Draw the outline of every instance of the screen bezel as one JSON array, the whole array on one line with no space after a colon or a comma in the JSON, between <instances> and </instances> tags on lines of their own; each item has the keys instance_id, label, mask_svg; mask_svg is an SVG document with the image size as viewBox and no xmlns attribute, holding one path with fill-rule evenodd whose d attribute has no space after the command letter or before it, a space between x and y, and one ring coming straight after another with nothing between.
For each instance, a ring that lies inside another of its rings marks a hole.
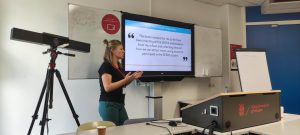
<instances>
[{"instance_id":1,"label":"screen bezel","mask_svg":"<svg viewBox=\"0 0 300 135\"><path fill-rule=\"evenodd\" d=\"M125 50L126 46L125 41L125 21L126 19L136 21L151 23L169 26L172 26L182 28L191 29L191 71L144 71L143 77L147 77L164 76L190 76L190 77L194 76L194 32L194 24L185 23L176 21L169 20L153 17L141 15L134 14L122 12L122 24L121 39ZM122 63L124 70L125 70L125 64L126 58L125 56L123 60L122 58ZM127 72L131 72L133 71L124 71Z\"/></svg>"}]
</instances>

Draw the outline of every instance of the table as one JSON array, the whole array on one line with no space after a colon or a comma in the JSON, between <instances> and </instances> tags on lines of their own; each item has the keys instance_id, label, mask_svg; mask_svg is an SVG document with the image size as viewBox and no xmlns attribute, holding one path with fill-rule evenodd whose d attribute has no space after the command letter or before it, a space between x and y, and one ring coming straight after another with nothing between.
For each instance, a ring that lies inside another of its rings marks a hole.
<instances>
[{"instance_id":1,"label":"table","mask_svg":"<svg viewBox=\"0 0 300 135\"><path fill-rule=\"evenodd\" d=\"M146 125L146 123L140 123L136 124L132 124L114 127L110 127L106 129L106 135L169 135L169 133L167 129L161 127L157 127L152 125ZM181 125L177 127L172 127L170 126L166 123L161 123L157 124L155 123L151 123L154 124L168 128L172 133L173 134L185 133L192 132L196 133L196 129L194 127L184 124ZM83 131L78 133L77 135L98 135L97 132L97 130L86 130L88 131ZM68 133L66 134L59 134L62 135L76 135L76 133Z\"/></svg>"},{"instance_id":2,"label":"table","mask_svg":"<svg viewBox=\"0 0 300 135\"><path fill-rule=\"evenodd\" d=\"M290 114L284 114L281 121L262 125L233 131L232 134L234 135L238 135L245 134L251 132L256 133L260 135L300 135L300 115ZM150 125L146 125L146 123L139 123L137 124L133 124L114 127L110 127L105 130L107 130L106 134L109 135L169 135L169 132L165 129L163 128ZM166 127L174 134L190 132L197 133L195 132L200 132L204 129L202 128L184 124L186 126L180 127L171 127L166 123L160 124L162 123L158 124L156 125L158 125ZM79 135L97 135L97 130L89 130L87 131L83 131L76 135ZM215 135L229 135L232 133L228 132L220 133L221 132L214 132ZM77 134L75 133L69 133L65 134L59 134L62 135L75 135Z\"/></svg>"}]
</instances>

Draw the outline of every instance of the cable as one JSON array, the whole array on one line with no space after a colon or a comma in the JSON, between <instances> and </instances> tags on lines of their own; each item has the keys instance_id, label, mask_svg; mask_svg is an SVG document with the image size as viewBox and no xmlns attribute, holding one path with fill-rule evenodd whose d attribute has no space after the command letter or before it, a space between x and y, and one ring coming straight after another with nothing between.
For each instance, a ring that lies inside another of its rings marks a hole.
<instances>
[{"instance_id":1,"label":"cable","mask_svg":"<svg viewBox=\"0 0 300 135\"><path fill-rule=\"evenodd\" d=\"M205 130L211 126L213 125L211 124L203 128L202 133L201 131L201 135L205 135Z\"/></svg>"},{"instance_id":2,"label":"cable","mask_svg":"<svg viewBox=\"0 0 300 135\"><path fill-rule=\"evenodd\" d=\"M154 120L150 121L151 123L162 124L164 124L165 123L172 127L187 127L187 125L185 125L181 122L183 121L177 120Z\"/></svg>"},{"instance_id":3,"label":"cable","mask_svg":"<svg viewBox=\"0 0 300 135\"><path fill-rule=\"evenodd\" d=\"M209 128L209 134L207 135L212 135L214 129L217 125L218 124L214 121L212 121L212 123L204 128L201 133L201 135L205 135L205 130Z\"/></svg>"},{"instance_id":4,"label":"cable","mask_svg":"<svg viewBox=\"0 0 300 135\"><path fill-rule=\"evenodd\" d=\"M154 124L147 122L146 125L150 125L163 128L167 129L170 135L173 135L170 130L166 127Z\"/></svg>"},{"instance_id":5,"label":"cable","mask_svg":"<svg viewBox=\"0 0 300 135\"><path fill-rule=\"evenodd\" d=\"M151 120L151 123L168 123L172 120ZM177 122L177 121L176 120L176 122Z\"/></svg>"},{"instance_id":6,"label":"cable","mask_svg":"<svg viewBox=\"0 0 300 135\"><path fill-rule=\"evenodd\" d=\"M171 122L182 123L182 121L180 120L152 120L149 122L154 123L167 123Z\"/></svg>"},{"instance_id":7,"label":"cable","mask_svg":"<svg viewBox=\"0 0 300 135\"><path fill-rule=\"evenodd\" d=\"M154 123L168 123L170 121L166 120L152 120L149 122Z\"/></svg>"},{"instance_id":8,"label":"cable","mask_svg":"<svg viewBox=\"0 0 300 135\"><path fill-rule=\"evenodd\" d=\"M216 128L217 124L217 122L213 121L212 120L212 125L210 126L209 133L208 135L213 135L214 129Z\"/></svg>"},{"instance_id":9,"label":"cable","mask_svg":"<svg viewBox=\"0 0 300 135\"><path fill-rule=\"evenodd\" d=\"M232 128L229 128L230 135L233 135L232 131L233 132L231 129Z\"/></svg>"}]
</instances>

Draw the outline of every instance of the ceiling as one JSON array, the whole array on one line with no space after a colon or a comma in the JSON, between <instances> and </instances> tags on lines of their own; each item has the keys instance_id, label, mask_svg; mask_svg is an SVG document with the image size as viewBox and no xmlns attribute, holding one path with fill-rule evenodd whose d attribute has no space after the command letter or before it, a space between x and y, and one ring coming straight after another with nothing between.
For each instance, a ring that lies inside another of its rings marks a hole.
<instances>
[{"instance_id":1,"label":"ceiling","mask_svg":"<svg viewBox=\"0 0 300 135\"><path fill-rule=\"evenodd\" d=\"M194 0L200 2L214 5L219 6L225 5L228 4L244 7L247 6L245 7L250 6L258 6L262 5L262 3L266 0Z\"/></svg>"}]
</instances>

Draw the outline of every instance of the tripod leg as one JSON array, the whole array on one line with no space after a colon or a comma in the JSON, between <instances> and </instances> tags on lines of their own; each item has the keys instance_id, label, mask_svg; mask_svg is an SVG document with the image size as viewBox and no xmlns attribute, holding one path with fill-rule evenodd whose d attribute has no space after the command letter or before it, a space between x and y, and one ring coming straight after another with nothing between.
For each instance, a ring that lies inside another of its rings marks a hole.
<instances>
[{"instance_id":1,"label":"tripod leg","mask_svg":"<svg viewBox=\"0 0 300 135\"><path fill-rule=\"evenodd\" d=\"M48 110L48 106L49 94L49 90L47 90L45 99L44 104L43 115L42 119L39 124L40 124L41 128L40 135L43 135L44 134L44 130L46 122L48 119L47 120Z\"/></svg>"},{"instance_id":2,"label":"tripod leg","mask_svg":"<svg viewBox=\"0 0 300 135\"><path fill-rule=\"evenodd\" d=\"M59 71L57 70L55 70L56 76L57 77L62 88L64 94L67 100L68 104L70 108L74 118L77 124L77 126L80 126L80 123L78 119L79 116L77 115L74 109L70 99L67 92L63 82L61 78L61 75Z\"/></svg>"},{"instance_id":3,"label":"tripod leg","mask_svg":"<svg viewBox=\"0 0 300 135\"><path fill-rule=\"evenodd\" d=\"M43 116L41 121L40 122L41 129L40 134L41 135L45 134L44 133L44 130L46 122L48 122L49 121L48 116L48 107L49 99L51 95L51 93L53 90L53 78L55 70L51 69L49 69L49 75L47 81L47 89L45 98L44 103Z\"/></svg>"},{"instance_id":4,"label":"tripod leg","mask_svg":"<svg viewBox=\"0 0 300 135\"><path fill-rule=\"evenodd\" d=\"M37 115L42 101L44 94L46 90L47 82L49 74L49 70L47 70L46 78L41 92L39 98L34 114L32 117L32 119L29 130L28 131L27 135L30 135L35 121L38 117L38 115Z\"/></svg>"},{"instance_id":5,"label":"tripod leg","mask_svg":"<svg viewBox=\"0 0 300 135\"><path fill-rule=\"evenodd\" d=\"M50 95L49 100L49 108L52 109L53 107L53 87L54 75L55 69L50 69L50 73L51 73L49 78L48 87L49 85L48 89L50 93L48 94L50 94L49 97Z\"/></svg>"}]
</instances>

